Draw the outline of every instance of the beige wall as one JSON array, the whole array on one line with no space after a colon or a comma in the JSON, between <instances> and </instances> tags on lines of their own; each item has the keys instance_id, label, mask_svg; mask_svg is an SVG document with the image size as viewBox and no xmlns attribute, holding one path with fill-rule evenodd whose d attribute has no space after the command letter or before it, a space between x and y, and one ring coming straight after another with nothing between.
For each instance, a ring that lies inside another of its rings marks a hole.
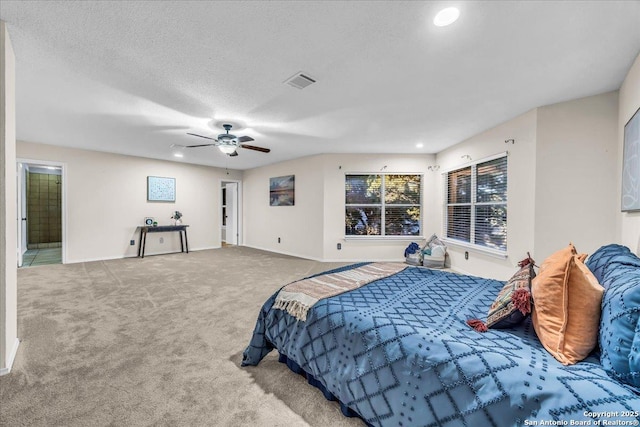
<instances>
[{"instance_id":1,"label":"beige wall","mask_svg":"<svg viewBox=\"0 0 640 427\"><path fill-rule=\"evenodd\" d=\"M311 156L245 171L243 179L244 244L251 247L313 259L322 259L323 213L323 197L322 156ZM295 174L295 199L294 206L269 206L269 186L270 178Z\"/></svg>"},{"instance_id":2,"label":"beige wall","mask_svg":"<svg viewBox=\"0 0 640 427\"><path fill-rule=\"evenodd\" d=\"M621 243L627 246L636 253L640 255L640 212L620 212L622 164L623 143L624 135L624 125L630 120L633 115L640 107L640 55L638 55L632 67L629 71L619 91L619 114L617 127L618 131L618 163L616 180L617 197L615 206L617 211L617 231L618 237Z\"/></svg>"},{"instance_id":3,"label":"beige wall","mask_svg":"<svg viewBox=\"0 0 640 427\"><path fill-rule=\"evenodd\" d=\"M530 252L533 256L534 240L533 226L534 218L534 193L536 189L536 126L537 114L535 109L484 132L439 153L436 160L440 167L436 186L438 209L438 232L443 235L444 172L463 166L469 161L462 156L470 156L473 161L508 151L508 205L507 220L508 224L507 247L508 258L502 258L450 244L448 250L452 268L457 271L487 277L507 280L515 271L513 267ZM469 251L469 260L464 259L464 251ZM509 139L514 139L515 143L504 143Z\"/></svg>"},{"instance_id":4,"label":"beige wall","mask_svg":"<svg viewBox=\"0 0 640 427\"><path fill-rule=\"evenodd\" d=\"M244 171L244 202L245 244L252 247L324 261L402 260L404 250L408 244L416 239L362 241L344 240L344 173L378 172L386 166L385 172L410 172L425 173L425 211L425 234L434 232L433 193L428 193L432 187L433 173L427 171L427 166L433 164L433 155L384 155L351 154L347 155L317 155ZM269 207L269 177L295 174L295 207ZM337 250L337 243L342 243L342 250ZM281 236L281 243L276 242Z\"/></svg>"},{"instance_id":5,"label":"beige wall","mask_svg":"<svg viewBox=\"0 0 640 427\"><path fill-rule=\"evenodd\" d=\"M469 259L465 260L463 254L467 249L450 244L449 251L452 268L461 272L507 280L513 273L515 264L529 253L540 263L552 253L572 242L582 252L591 253L602 245L617 241L615 225L619 204L615 189L619 187L619 173L611 173L618 170L617 115L618 93L611 92L538 108L445 150L437 155L437 162L444 171L465 165L462 156L469 155L473 161L508 150L508 259L502 259L476 251L469 251ZM441 207L444 199L442 175L437 186ZM515 144L505 144L505 140L515 138Z\"/></svg>"},{"instance_id":6,"label":"beige wall","mask_svg":"<svg viewBox=\"0 0 640 427\"><path fill-rule=\"evenodd\" d=\"M324 182L324 213L323 259L327 261L371 261L386 260L397 261L404 260L404 249L413 241L423 244L424 240L410 237L398 240L381 239L365 240L351 239L345 240L345 173L373 173L383 170L387 173L423 173L423 235L427 238L436 231L436 218L438 214L435 204L434 183L436 173L428 170L428 166L434 165L435 156L428 154L386 154L382 155L366 154L333 154L322 156L322 162ZM337 249L338 242L342 244L342 250Z\"/></svg>"},{"instance_id":7,"label":"beige wall","mask_svg":"<svg viewBox=\"0 0 640 427\"><path fill-rule=\"evenodd\" d=\"M529 253L540 262L553 252L572 242L583 252L591 253L601 245L616 241L615 227L618 203L614 189L619 187L616 173L618 161L617 134L617 91L535 109L469 139L435 155L319 155L268 166L245 172L245 203L246 245L268 250L328 261L401 260L404 248L414 239L365 241L344 239L344 174L358 172L419 172L425 175L424 198L425 202L423 230L426 238L434 232L443 236L443 173L468 163L467 155L474 161L508 151L508 250L506 258L463 247L450 243L448 251L452 268L460 272L506 280L514 273L516 264ZM268 177L296 174L296 207L278 208L268 206ZM441 168L438 172L429 171L428 166L436 164ZM277 244L277 237L282 237L282 243ZM468 250L469 260L463 256ZM514 144L504 141L514 139ZM336 249L339 242L343 249Z\"/></svg>"},{"instance_id":8,"label":"beige wall","mask_svg":"<svg viewBox=\"0 0 640 427\"><path fill-rule=\"evenodd\" d=\"M138 247L137 226L142 224L144 217L155 217L159 225L168 225L173 222L170 218L176 209L183 213L183 223L188 225L189 246L191 250L220 247L220 179L241 179L242 173L234 170L228 176L222 169L165 161L24 142L19 141L17 147L19 158L63 163L67 179L63 181L65 221L63 244L66 248L66 263L136 256ZM146 202L146 180L147 176L176 177L176 203ZM178 233L153 233L148 235L146 254L173 252L180 249ZM135 247L128 244L131 239L135 240ZM161 245L160 237L165 241Z\"/></svg>"},{"instance_id":9,"label":"beige wall","mask_svg":"<svg viewBox=\"0 0 640 427\"><path fill-rule=\"evenodd\" d=\"M5 374L10 370L19 342L17 336L17 246L16 161L15 124L15 57L5 23L0 20L0 109L1 113L0 118L0 178L2 182L0 186L0 375Z\"/></svg>"},{"instance_id":10,"label":"beige wall","mask_svg":"<svg viewBox=\"0 0 640 427\"><path fill-rule=\"evenodd\" d=\"M601 246L616 241L615 224L619 209L617 165L618 161L617 135L618 117L618 91L538 108L536 167L535 219L535 246L533 252L539 262L571 241L581 253L592 253Z\"/></svg>"}]
</instances>

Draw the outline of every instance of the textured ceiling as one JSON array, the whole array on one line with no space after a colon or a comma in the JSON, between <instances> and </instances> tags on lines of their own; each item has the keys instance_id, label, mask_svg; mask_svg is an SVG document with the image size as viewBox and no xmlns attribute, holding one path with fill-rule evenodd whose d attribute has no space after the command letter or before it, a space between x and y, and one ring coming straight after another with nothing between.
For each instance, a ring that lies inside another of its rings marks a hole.
<instances>
[{"instance_id":1,"label":"textured ceiling","mask_svg":"<svg viewBox=\"0 0 640 427\"><path fill-rule=\"evenodd\" d=\"M316 153L434 153L535 107L618 89L640 49L640 1L460 1L456 2L348 1L191 1L42 1L0 1L0 18L7 23L17 59L17 133L20 140L240 169L244 169ZM185 134L191 132L214 136L222 131L220 124L228 121L239 126L235 134L253 136L255 145L271 148L270 155L243 149L233 159L210 147L184 150L184 158L176 160L171 144L198 144L206 141ZM461 11L460 19L449 27L435 27L431 21L438 10L455 4ZM318 81L302 91L282 83L299 70L307 73Z\"/></svg>"}]
</instances>

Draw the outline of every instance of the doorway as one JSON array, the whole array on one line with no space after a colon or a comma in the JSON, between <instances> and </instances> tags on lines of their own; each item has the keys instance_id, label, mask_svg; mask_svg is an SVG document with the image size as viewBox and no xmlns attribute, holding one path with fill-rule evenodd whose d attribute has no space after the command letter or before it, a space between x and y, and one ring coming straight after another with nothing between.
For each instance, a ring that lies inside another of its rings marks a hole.
<instances>
[{"instance_id":1,"label":"doorway","mask_svg":"<svg viewBox=\"0 0 640 427\"><path fill-rule=\"evenodd\" d=\"M17 168L18 202L18 267L27 267L51 264L60 264L64 262L64 226L65 172L63 164L52 162L18 160Z\"/></svg>"},{"instance_id":2,"label":"doorway","mask_svg":"<svg viewBox=\"0 0 640 427\"><path fill-rule=\"evenodd\" d=\"M239 181L221 181L220 195L221 205L221 242L222 246L237 245L241 244L241 214L240 199L241 185Z\"/></svg>"}]
</instances>

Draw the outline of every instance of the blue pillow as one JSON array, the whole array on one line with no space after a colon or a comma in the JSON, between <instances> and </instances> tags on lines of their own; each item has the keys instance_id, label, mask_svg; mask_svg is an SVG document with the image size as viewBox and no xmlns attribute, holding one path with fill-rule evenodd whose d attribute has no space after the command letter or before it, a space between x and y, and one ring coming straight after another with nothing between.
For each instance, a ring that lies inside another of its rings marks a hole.
<instances>
[{"instance_id":1,"label":"blue pillow","mask_svg":"<svg viewBox=\"0 0 640 427\"><path fill-rule=\"evenodd\" d=\"M601 363L604 369L613 377L640 390L640 259L627 248L619 245L608 245L595 252L587 261L587 265L598 279L605 289L602 304L602 311L599 335L599 342L601 350Z\"/></svg>"},{"instance_id":2,"label":"blue pillow","mask_svg":"<svg viewBox=\"0 0 640 427\"><path fill-rule=\"evenodd\" d=\"M589 256L585 263L600 283L600 284L604 286L603 282L603 278L605 274L605 270L615 266L626 259L633 260L627 256L632 254L628 247L617 244L612 244L603 246ZM636 260L640 261L636 256ZM616 264L613 260L617 260Z\"/></svg>"}]
</instances>

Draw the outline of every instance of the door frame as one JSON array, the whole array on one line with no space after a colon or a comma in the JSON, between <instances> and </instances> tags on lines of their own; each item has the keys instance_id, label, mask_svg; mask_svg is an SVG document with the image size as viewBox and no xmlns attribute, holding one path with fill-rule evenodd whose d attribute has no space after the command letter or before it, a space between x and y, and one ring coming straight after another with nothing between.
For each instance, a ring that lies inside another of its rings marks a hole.
<instances>
[{"instance_id":1,"label":"door frame","mask_svg":"<svg viewBox=\"0 0 640 427\"><path fill-rule=\"evenodd\" d=\"M32 166L52 166L61 168L62 185L61 192L61 263L66 265L67 253L67 173L67 167L66 163L53 161L22 158L17 158L16 161L18 172L20 169L20 164ZM22 198L23 196L22 191L18 191L18 202L19 206L23 202ZM19 230L21 226L21 218L17 218ZM18 250L20 250L21 241L19 237ZM24 202L28 204L26 200Z\"/></svg>"},{"instance_id":2,"label":"door frame","mask_svg":"<svg viewBox=\"0 0 640 427\"><path fill-rule=\"evenodd\" d=\"M235 179L228 179L220 178L218 186L219 192L218 194L219 206L218 210L219 214L218 228L219 232L218 235L220 239L220 244L222 247L222 242L221 233L223 225L222 212L222 189L224 184L229 183L236 183L237 185L236 205L237 231L237 245L240 246L244 244L243 237L243 220L242 187L242 181ZM227 196L227 203L229 199Z\"/></svg>"}]
</instances>

